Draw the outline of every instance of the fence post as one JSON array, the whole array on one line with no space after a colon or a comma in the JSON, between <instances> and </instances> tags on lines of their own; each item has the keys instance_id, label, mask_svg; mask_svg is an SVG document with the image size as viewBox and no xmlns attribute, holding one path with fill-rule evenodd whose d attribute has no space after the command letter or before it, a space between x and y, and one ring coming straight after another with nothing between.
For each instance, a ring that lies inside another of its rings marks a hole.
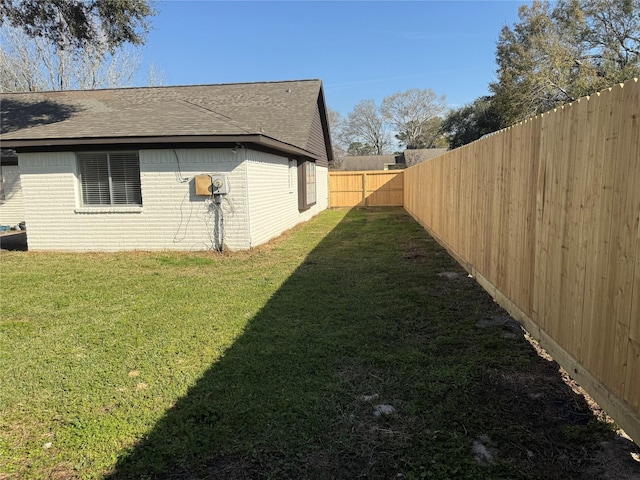
<instances>
[{"instance_id":1,"label":"fence post","mask_svg":"<svg viewBox=\"0 0 640 480\"><path fill-rule=\"evenodd\" d=\"M363 203L365 207L368 206L367 191L367 172L364 172L363 175Z\"/></svg>"}]
</instances>

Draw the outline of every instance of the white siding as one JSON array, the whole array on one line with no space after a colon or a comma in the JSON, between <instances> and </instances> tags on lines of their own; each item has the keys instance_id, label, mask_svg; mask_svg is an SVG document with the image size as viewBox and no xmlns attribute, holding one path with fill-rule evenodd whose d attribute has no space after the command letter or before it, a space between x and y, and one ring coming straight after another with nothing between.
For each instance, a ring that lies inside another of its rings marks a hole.
<instances>
[{"instance_id":1,"label":"white siding","mask_svg":"<svg viewBox=\"0 0 640 480\"><path fill-rule=\"evenodd\" d=\"M3 182L4 200L0 199L0 225L7 226L15 226L19 223L25 220L24 205L20 179L19 168L17 165L0 166L2 182Z\"/></svg>"},{"instance_id":2,"label":"white siding","mask_svg":"<svg viewBox=\"0 0 640 480\"><path fill-rule=\"evenodd\" d=\"M277 236L301 222L308 220L328 207L328 177L327 168L317 167L317 204L304 212L298 210L298 196L296 161L292 162L291 166L287 158L249 150L247 158L247 176L250 232L251 246L259 245Z\"/></svg>"},{"instance_id":3,"label":"white siding","mask_svg":"<svg viewBox=\"0 0 640 480\"><path fill-rule=\"evenodd\" d=\"M138 249L145 250L177 249L182 250L206 250L214 247L215 239L213 233L215 210L210 198L194 195L193 177L198 174L225 173L228 177L232 192L222 200L225 225L225 244L232 249L249 248L249 242L246 205L246 168L240 157L227 149L179 149L175 150L143 150L139 151L143 207L125 212L114 213L94 208L81 206L77 176L75 154L71 152L21 154L19 159L21 170L30 250L68 250L105 251Z\"/></svg>"}]
</instances>

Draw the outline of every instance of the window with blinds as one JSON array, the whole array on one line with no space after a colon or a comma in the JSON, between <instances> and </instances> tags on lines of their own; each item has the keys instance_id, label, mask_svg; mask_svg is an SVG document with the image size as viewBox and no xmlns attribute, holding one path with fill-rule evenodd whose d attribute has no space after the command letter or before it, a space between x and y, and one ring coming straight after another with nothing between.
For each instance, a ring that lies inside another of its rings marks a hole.
<instances>
[{"instance_id":1,"label":"window with blinds","mask_svg":"<svg viewBox=\"0 0 640 480\"><path fill-rule=\"evenodd\" d=\"M77 153L79 175L82 192L83 205L142 205L139 156L137 152L112 152L108 153Z\"/></svg>"}]
</instances>

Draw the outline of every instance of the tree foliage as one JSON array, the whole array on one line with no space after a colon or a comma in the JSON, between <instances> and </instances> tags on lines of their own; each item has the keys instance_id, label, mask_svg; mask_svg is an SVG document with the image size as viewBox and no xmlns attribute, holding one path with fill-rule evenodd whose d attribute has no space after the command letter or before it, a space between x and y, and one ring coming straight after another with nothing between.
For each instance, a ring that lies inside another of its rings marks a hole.
<instances>
[{"instance_id":1,"label":"tree foliage","mask_svg":"<svg viewBox=\"0 0 640 480\"><path fill-rule=\"evenodd\" d=\"M443 121L442 117L434 117L424 121L420 127L421 132L410 141L409 136L408 129L396 134L396 138L408 149L447 148L449 145L447 138L443 133L441 129Z\"/></svg>"},{"instance_id":2,"label":"tree foliage","mask_svg":"<svg viewBox=\"0 0 640 480\"><path fill-rule=\"evenodd\" d=\"M438 97L432 90L412 88L406 91L393 94L384 98L381 107L382 116L398 133L396 137L409 149L418 148L424 148L426 144L434 143L435 139L429 137L433 132L434 121L446 111L446 101L445 96Z\"/></svg>"},{"instance_id":3,"label":"tree foliage","mask_svg":"<svg viewBox=\"0 0 640 480\"><path fill-rule=\"evenodd\" d=\"M361 145L360 150L366 149L377 155L387 153L391 146L391 138L379 108L378 108L373 100L363 100L354 107L353 111L349 113L344 126L343 135L350 147L359 143Z\"/></svg>"},{"instance_id":4,"label":"tree foliage","mask_svg":"<svg viewBox=\"0 0 640 480\"><path fill-rule=\"evenodd\" d=\"M0 30L0 91L10 92L106 88L130 86L141 63L139 54L135 49L122 47L116 49L111 53L104 44L90 45L72 51L60 49L49 43L42 37L30 38L20 30L4 25Z\"/></svg>"},{"instance_id":5,"label":"tree foliage","mask_svg":"<svg viewBox=\"0 0 640 480\"><path fill-rule=\"evenodd\" d=\"M385 97L379 108L373 100L365 100L356 105L342 125L339 144L351 155L372 155L389 153L397 145L392 140L391 131L395 131L395 138L408 149L446 147L447 143L439 128L446 108L444 95L439 97L431 90L414 88Z\"/></svg>"},{"instance_id":6,"label":"tree foliage","mask_svg":"<svg viewBox=\"0 0 640 480\"><path fill-rule=\"evenodd\" d=\"M41 37L61 49L81 48L87 45L105 44L111 50L127 43L142 45L149 30L148 17L156 14L147 0L0 0L0 22L22 29L27 35L33 38Z\"/></svg>"},{"instance_id":7,"label":"tree foliage","mask_svg":"<svg viewBox=\"0 0 640 480\"><path fill-rule=\"evenodd\" d=\"M347 148L345 148L343 131L346 122L339 112L331 108L327 108L329 126L335 162L337 162L345 155Z\"/></svg>"},{"instance_id":8,"label":"tree foliage","mask_svg":"<svg viewBox=\"0 0 640 480\"><path fill-rule=\"evenodd\" d=\"M492 97L485 96L477 99L471 104L462 107L449 113L442 123L440 131L448 137L449 144L449 148L453 149L472 142L488 134L504 128L506 124L494 105Z\"/></svg>"},{"instance_id":9,"label":"tree foliage","mask_svg":"<svg viewBox=\"0 0 640 480\"><path fill-rule=\"evenodd\" d=\"M359 142L353 142L348 146L347 153L349 155L358 156L375 155L376 153L374 147L371 145L366 145Z\"/></svg>"},{"instance_id":10,"label":"tree foliage","mask_svg":"<svg viewBox=\"0 0 640 480\"><path fill-rule=\"evenodd\" d=\"M523 5L519 11L519 21L512 28L505 26L500 35L497 48L498 80L490 86L495 95L495 104L507 123L512 124L640 74L640 0L561 0L554 6L545 1L534 1L531 6Z\"/></svg>"}]
</instances>

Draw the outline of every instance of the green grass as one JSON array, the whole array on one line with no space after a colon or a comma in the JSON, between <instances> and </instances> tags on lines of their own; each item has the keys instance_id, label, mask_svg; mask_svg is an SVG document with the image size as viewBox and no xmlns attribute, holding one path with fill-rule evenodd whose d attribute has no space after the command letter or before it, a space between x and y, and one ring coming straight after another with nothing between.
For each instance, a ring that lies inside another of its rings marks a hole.
<instances>
[{"instance_id":1,"label":"green grass","mask_svg":"<svg viewBox=\"0 0 640 480\"><path fill-rule=\"evenodd\" d=\"M151 253L79 254L4 252L0 253L0 479L88 478L360 478L507 479L582 478L586 449L606 437L604 429L580 427L591 422L586 404L561 382L556 366L539 358L522 337L506 338L500 328L476 328L476 322L502 313L498 307L409 215L398 209L328 211L265 247L244 253ZM483 466L474 460L473 443L485 434L496 459ZM373 415L375 403L391 404L397 412L377 418ZM447 270L461 273L460 279L449 280L437 274ZM362 396L376 394L376 400L363 401Z\"/></svg>"}]
</instances>

